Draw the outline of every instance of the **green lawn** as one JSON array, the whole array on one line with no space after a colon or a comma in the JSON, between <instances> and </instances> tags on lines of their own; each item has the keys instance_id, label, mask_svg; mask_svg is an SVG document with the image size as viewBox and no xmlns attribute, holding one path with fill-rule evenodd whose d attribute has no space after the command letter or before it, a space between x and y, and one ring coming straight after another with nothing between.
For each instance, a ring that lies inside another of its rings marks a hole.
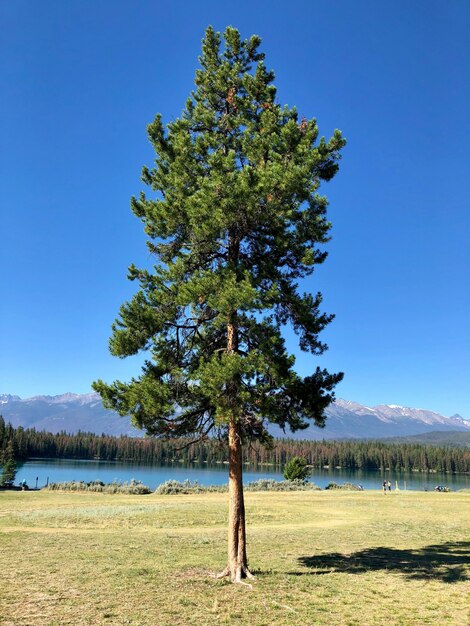
<instances>
[{"instance_id":1,"label":"green lawn","mask_svg":"<svg viewBox=\"0 0 470 626\"><path fill-rule=\"evenodd\" d=\"M225 567L227 494L208 494L185 496L138 496L37 492L0 492L0 622L2 626L51 625L107 625L164 626L217 624L327 626L468 625L470 581L470 493L434 493L324 492L246 493L250 566L258 576L252 588L213 579L210 574Z\"/></svg>"}]
</instances>

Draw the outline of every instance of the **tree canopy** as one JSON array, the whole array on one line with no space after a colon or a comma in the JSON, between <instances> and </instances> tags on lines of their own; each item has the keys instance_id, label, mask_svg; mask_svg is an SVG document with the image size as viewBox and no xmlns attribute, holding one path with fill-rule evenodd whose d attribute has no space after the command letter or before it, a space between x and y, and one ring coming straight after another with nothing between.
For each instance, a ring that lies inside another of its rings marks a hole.
<instances>
[{"instance_id":1,"label":"tree canopy","mask_svg":"<svg viewBox=\"0 0 470 626\"><path fill-rule=\"evenodd\" d=\"M333 400L333 387L343 376L318 368L304 379L294 372L294 356L287 354L281 328L289 323L298 335L301 349L318 356L327 348L318 335L334 316L320 312L321 294L299 294L298 283L326 259L326 252L318 246L328 241L330 224L326 216L327 199L318 193L320 182L330 180L337 171L339 152L345 142L338 130L329 141L319 137L316 120L300 119L296 109L277 104L273 72L266 69L257 35L243 42L236 29L227 27L223 52L220 34L207 28L194 89L180 118L164 126L159 114L147 130L156 154L154 168L143 167L142 179L155 193L132 198L132 209L145 225L149 249L157 262L152 271L129 267L129 279L140 283L134 298L122 306L110 342L111 353L121 358L146 350L149 356L138 379L108 385L100 381L94 384L108 407L132 416L135 424L153 435L207 434L216 427L225 427L231 415L236 416L245 437L267 438L266 421L295 430L307 426L310 418L323 425L323 409ZM236 318L238 348L227 352L227 325ZM230 381L237 381L235 394L230 389Z\"/></svg>"}]
</instances>

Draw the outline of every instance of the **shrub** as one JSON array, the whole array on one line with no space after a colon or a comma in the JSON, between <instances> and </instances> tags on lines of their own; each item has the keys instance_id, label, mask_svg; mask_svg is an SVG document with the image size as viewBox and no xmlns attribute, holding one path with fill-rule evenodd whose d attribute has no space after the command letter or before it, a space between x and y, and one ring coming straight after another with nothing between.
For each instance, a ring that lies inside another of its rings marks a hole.
<instances>
[{"instance_id":1,"label":"shrub","mask_svg":"<svg viewBox=\"0 0 470 626\"><path fill-rule=\"evenodd\" d=\"M193 494L215 492L223 493L228 491L228 485L211 485L207 486L201 485L196 481L192 482L187 480L181 482L176 480L169 480L158 486L154 493L161 495L186 494ZM314 484L298 480L286 481L278 481L271 479L259 479L259 480L245 484L243 490L252 492L259 491L278 491L319 490L320 488Z\"/></svg>"},{"instance_id":2,"label":"shrub","mask_svg":"<svg viewBox=\"0 0 470 626\"><path fill-rule=\"evenodd\" d=\"M360 485L352 484L354 483L345 482L341 484L336 483L334 482L330 482L325 488L326 490L331 489L338 489L354 491L362 491L363 489Z\"/></svg>"},{"instance_id":3,"label":"shrub","mask_svg":"<svg viewBox=\"0 0 470 626\"><path fill-rule=\"evenodd\" d=\"M248 491L303 491L315 490L316 491L321 489L313 483L310 483L303 480L294 480L278 481L271 479L260 479L246 484L244 488Z\"/></svg>"},{"instance_id":4,"label":"shrub","mask_svg":"<svg viewBox=\"0 0 470 626\"><path fill-rule=\"evenodd\" d=\"M214 485L204 486L199 484L198 481L191 481L189 480L179 481L171 479L161 484L156 488L155 493L159 495L190 494L213 492L223 492L228 491L228 485Z\"/></svg>"},{"instance_id":5,"label":"shrub","mask_svg":"<svg viewBox=\"0 0 470 626\"><path fill-rule=\"evenodd\" d=\"M151 489L139 481L132 479L129 483L125 482L114 482L106 484L99 480L87 482L81 481L76 481L51 483L44 489L52 491L85 491L112 494L144 495L151 493Z\"/></svg>"}]
</instances>

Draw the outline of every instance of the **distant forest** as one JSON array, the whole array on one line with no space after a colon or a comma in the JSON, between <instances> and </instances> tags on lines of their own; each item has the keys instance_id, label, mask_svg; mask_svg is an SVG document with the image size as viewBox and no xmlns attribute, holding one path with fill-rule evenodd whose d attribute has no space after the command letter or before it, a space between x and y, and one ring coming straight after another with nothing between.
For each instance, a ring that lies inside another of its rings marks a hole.
<instances>
[{"instance_id":1,"label":"distant forest","mask_svg":"<svg viewBox=\"0 0 470 626\"><path fill-rule=\"evenodd\" d=\"M470 473L470 448L442 447L405 443L385 443L377 441L319 441L284 439L276 439L270 449L256 443L244 447L244 462L253 466L269 464L281 467L294 456L305 457L309 464L317 468L327 467L334 468L374 470L395 470L434 471L452 473ZM0 416L0 451L12 440L17 461L33 458L57 458L117 461L130 461L143 464L162 464L178 462L215 464L227 461L228 456L226 444L216 439L208 439L183 448L185 440L121 437L80 432L74 435L63 433L55 434L19 427L15 429Z\"/></svg>"}]
</instances>

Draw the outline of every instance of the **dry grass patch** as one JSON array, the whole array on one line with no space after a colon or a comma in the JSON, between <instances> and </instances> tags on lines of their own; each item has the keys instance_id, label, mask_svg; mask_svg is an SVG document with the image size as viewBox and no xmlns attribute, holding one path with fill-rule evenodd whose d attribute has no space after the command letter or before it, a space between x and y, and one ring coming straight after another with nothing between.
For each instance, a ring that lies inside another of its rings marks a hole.
<instances>
[{"instance_id":1,"label":"dry grass patch","mask_svg":"<svg viewBox=\"0 0 470 626\"><path fill-rule=\"evenodd\" d=\"M470 590L468 523L470 516L470 493L437 494L412 492L386 495L376 492L247 493L249 557L257 579L252 590L213 579L210 574L223 568L225 561L227 494L208 494L177 496L131 496L98 494L5 492L0 494L0 545L2 572L0 595L0 623L4 626L100 625L175 626L190 624L237 624L255 626L287 625L350 626L420 626L424 624L468 626L468 597Z\"/></svg>"}]
</instances>

